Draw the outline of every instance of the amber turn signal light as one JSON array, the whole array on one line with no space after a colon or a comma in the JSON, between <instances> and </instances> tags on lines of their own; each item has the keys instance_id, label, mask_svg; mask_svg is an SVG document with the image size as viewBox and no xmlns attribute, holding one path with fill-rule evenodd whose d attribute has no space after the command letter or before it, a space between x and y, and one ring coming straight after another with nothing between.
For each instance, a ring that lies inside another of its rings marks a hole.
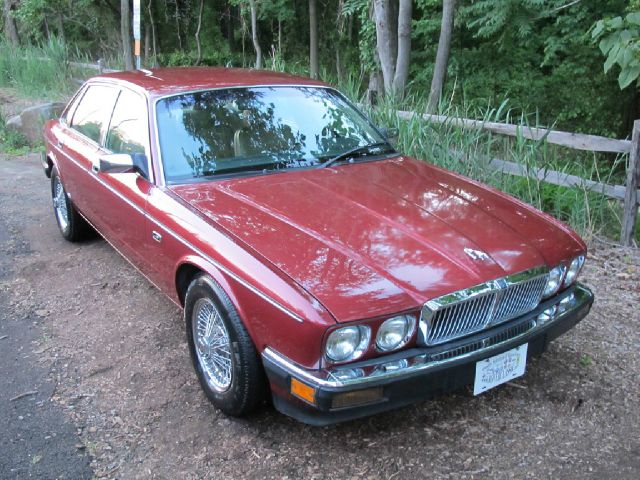
<instances>
[{"instance_id":1,"label":"amber turn signal light","mask_svg":"<svg viewBox=\"0 0 640 480\"><path fill-rule=\"evenodd\" d=\"M332 408L335 409L350 407L367 404L376 403L384 400L383 389L380 387L366 389L336 394L332 400Z\"/></svg>"},{"instance_id":2,"label":"amber turn signal light","mask_svg":"<svg viewBox=\"0 0 640 480\"><path fill-rule=\"evenodd\" d=\"M291 379L290 390L291 394L307 402L315 405L315 389L312 387L294 378Z\"/></svg>"}]
</instances>

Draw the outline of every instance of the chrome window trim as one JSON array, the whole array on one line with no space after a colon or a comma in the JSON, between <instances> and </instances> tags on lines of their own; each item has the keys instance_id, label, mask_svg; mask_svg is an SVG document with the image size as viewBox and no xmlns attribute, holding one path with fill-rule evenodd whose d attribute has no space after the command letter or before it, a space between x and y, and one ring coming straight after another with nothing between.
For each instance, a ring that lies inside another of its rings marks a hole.
<instances>
[{"instance_id":1,"label":"chrome window trim","mask_svg":"<svg viewBox=\"0 0 640 480\"><path fill-rule=\"evenodd\" d=\"M283 312L296 321L300 323L304 323L304 318L299 315L269 296L258 288L244 279L221 263L205 253L187 240L148 213L105 182L96 175L94 175L73 158L66 152L61 151L67 158L85 171L92 178L96 180L115 195L137 211L142 214L150 221L160 228L161 228L199 256L242 285L276 308Z\"/></svg>"},{"instance_id":2,"label":"chrome window trim","mask_svg":"<svg viewBox=\"0 0 640 480\"><path fill-rule=\"evenodd\" d=\"M72 130L84 140L106 154L114 153L104 146L109 129L111 125L112 118L123 88L142 98L146 105L146 111L144 116L146 119L148 140L145 149L145 154L147 158L147 165L149 176L147 180L152 184L156 184L156 177L151 156L151 126L148 119L149 101L148 97L135 89L129 87L125 84L103 81L87 81L76 93L63 112L62 116L59 118L59 122L67 128ZM104 133L101 132L101 141L98 143L73 127L73 125L67 122L65 116L74 101L79 96L78 101L73 107L73 115L90 87L97 85L108 86L118 91L111 112L108 116ZM68 154L67 157L71 158Z\"/></svg>"}]
</instances>

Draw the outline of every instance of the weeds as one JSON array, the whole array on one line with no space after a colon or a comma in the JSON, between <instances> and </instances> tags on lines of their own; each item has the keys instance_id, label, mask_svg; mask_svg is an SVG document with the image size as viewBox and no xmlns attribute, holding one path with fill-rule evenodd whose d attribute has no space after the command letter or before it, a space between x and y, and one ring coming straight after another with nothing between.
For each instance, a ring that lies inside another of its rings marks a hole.
<instances>
[{"instance_id":1,"label":"weeds","mask_svg":"<svg viewBox=\"0 0 640 480\"><path fill-rule=\"evenodd\" d=\"M6 120L1 111L0 113L0 152L2 152L13 155L21 155L30 151L26 138L21 134L6 128Z\"/></svg>"},{"instance_id":2,"label":"weeds","mask_svg":"<svg viewBox=\"0 0 640 480\"><path fill-rule=\"evenodd\" d=\"M70 57L69 48L61 41L53 38L47 42L39 45L16 48L0 40L0 85L15 88L21 95L38 98L58 99L67 97L78 87L73 81L73 75L78 73L69 66Z\"/></svg>"}]
</instances>

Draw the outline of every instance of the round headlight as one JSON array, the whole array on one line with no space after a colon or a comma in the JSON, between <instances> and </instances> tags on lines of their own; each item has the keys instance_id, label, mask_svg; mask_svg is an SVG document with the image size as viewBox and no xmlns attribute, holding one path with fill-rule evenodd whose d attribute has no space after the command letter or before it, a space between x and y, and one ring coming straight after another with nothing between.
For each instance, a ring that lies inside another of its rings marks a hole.
<instances>
[{"instance_id":1,"label":"round headlight","mask_svg":"<svg viewBox=\"0 0 640 480\"><path fill-rule=\"evenodd\" d=\"M406 344L413 334L415 326L415 318L411 316L403 315L388 319L379 327L376 337L376 347L381 351L389 351L397 349Z\"/></svg>"},{"instance_id":2,"label":"round headlight","mask_svg":"<svg viewBox=\"0 0 640 480\"><path fill-rule=\"evenodd\" d=\"M555 294L559 289L562 283L564 272L564 268L561 266L559 266L554 268L550 271L548 276L547 283L543 292L543 298L549 297Z\"/></svg>"},{"instance_id":3,"label":"round headlight","mask_svg":"<svg viewBox=\"0 0 640 480\"><path fill-rule=\"evenodd\" d=\"M328 337L326 342L325 351L327 358L335 362L341 362L358 358L366 349L368 345L370 337L370 329L366 326L350 326L334 330Z\"/></svg>"},{"instance_id":4,"label":"round headlight","mask_svg":"<svg viewBox=\"0 0 640 480\"><path fill-rule=\"evenodd\" d=\"M575 258L571 263L566 273L563 285L568 286L572 284L577 278L581 270L584 263L585 257L581 255Z\"/></svg>"}]
</instances>

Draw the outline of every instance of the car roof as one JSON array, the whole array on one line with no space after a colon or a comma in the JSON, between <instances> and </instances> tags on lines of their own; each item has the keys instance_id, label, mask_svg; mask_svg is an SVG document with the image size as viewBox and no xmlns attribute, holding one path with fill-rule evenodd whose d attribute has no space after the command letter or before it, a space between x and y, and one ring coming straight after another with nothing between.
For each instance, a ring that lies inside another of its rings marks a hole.
<instances>
[{"instance_id":1,"label":"car roof","mask_svg":"<svg viewBox=\"0 0 640 480\"><path fill-rule=\"evenodd\" d=\"M327 86L326 83L305 77L265 70L260 70L233 68L203 67L177 67L175 68L160 68L147 70L125 71L110 73L95 77L91 80L104 80L133 85L149 93L150 96L162 96L191 91L230 87L254 86L292 85Z\"/></svg>"}]
</instances>

